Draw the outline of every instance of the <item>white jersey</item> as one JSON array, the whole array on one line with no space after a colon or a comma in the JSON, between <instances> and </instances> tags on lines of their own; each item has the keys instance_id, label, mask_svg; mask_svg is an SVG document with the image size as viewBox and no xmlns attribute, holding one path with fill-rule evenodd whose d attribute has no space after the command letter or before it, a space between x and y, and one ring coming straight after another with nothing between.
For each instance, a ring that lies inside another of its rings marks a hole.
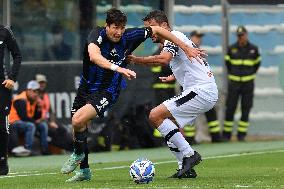
<instances>
[{"instance_id":1,"label":"white jersey","mask_svg":"<svg viewBox=\"0 0 284 189\"><path fill-rule=\"evenodd\" d=\"M216 101L218 98L218 92L214 77L210 67L207 61L205 59L202 64L195 59L189 60L183 50L171 42L166 40L164 43L164 47L162 51L170 52L174 56L170 62L170 67L178 83L182 86L184 91L189 89L209 100ZM171 33L191 47L196 47L194 43L184 34L178 31L171 31ZM199 93L200 89L202 91L200 95Z\"/></svg>"}]
</instances>

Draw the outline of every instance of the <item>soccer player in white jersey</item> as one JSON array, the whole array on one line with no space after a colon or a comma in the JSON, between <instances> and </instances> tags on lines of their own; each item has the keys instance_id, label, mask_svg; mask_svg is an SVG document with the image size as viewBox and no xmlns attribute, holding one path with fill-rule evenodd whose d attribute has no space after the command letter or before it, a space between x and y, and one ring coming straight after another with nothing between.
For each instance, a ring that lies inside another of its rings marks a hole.
<instances>
[{"instance_id":1,"label":"soccer player in white jersey","mask_svg":"<svg viewBox=\"0 0 284 189\"><path fill-rule=\"evenodd\" d=\"M162 136L166 139L168 146L177 158L179 167L178 172L171 177L185 178L196 177L193 167L198 164L201 160L200 154L192 149L192 148L180 132L178 128L182 128L187 124L193 125L193 123L197 117L199 115L213 108L218 98L218 92L214 77L209 65L206 60L188 59L184 51L171 42L162 39L157 36L153 36L151 40L155 43L159 43L163 44L163 49L159 55L144 57L137 57L132 55L128 56L128 61L136 64L153 65L170 65L173 75L159 78L164 82L175 80L183 87L183 91L178 95L165 101L150 111L149 119L150 123L153 127L158 129ZM159 10L154 10L147 15L143 20L145 26L159 26L168 30L178 38L184 42L189 46L196 47L195 44L182 33L178 31L172 31L169 25L168 20L164 12Z\"/></svg>"}]
</instances>

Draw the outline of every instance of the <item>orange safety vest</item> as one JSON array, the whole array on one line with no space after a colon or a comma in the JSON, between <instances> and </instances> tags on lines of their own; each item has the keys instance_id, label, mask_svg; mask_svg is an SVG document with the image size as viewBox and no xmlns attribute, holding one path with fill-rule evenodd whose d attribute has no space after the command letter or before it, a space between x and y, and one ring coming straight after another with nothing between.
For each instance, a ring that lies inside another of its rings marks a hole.
<instances>
[{"instance_id":1,"label":"orange safety vest","mask_svg":"<svg viewBox=\"0 0 284 189\"><path fill-rule=\"evenodd\" d=\"M18 115L17 111L14 106L14 102L18 100L25 100L26 102L26 107L27 115L30 119L31 118L34 116L36 107L36 103L31 104L28 100L27 97L26 91L25 91L21 93L20 94L15 96L12 102L11 110L10 112L9 119L9 123L11 124L15 122L15 121L19 121L20 119L19 115Z\"/></svg>"},{"instance_id":2,"label":"orange safety vest","mask_svg":"<svg viewBox=\"0 0 284 189\"><path fill-rule=\"evenodd\" d=\"M40 118L48 119L49 117L50 106L50 102L49 97L47 93L44 93L43 96L44 97L39 99L41 100L39 100L42 113L42 117Z\"/></svg>"}]
</instances>

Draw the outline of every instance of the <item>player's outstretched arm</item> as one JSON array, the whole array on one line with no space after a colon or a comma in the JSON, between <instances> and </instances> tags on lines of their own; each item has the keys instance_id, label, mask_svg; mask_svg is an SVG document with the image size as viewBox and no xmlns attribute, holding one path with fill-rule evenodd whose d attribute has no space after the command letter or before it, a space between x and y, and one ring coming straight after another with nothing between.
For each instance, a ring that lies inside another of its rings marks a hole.
<instances>
[{"instance_id":1,"label":"player's outstretched arm","mask_svg":"<svg viewBox=\"0 0 284 189\"><path fill-rule=\"evenodd\" d=\"M91 42L88 46L88 50L89 56L91 61L101 67L107 69L112 70L124 75L127 79L131 80L132 78L136 78L136 74L134 71L124 68L120 67L117 65L110 62L105 58L101 55L101 53L100 49L96 44L92 43Z\"/></svg>"},{"instance_id":2,"label":"player's outstretched arm","mask_svg":"<svg viewBox=\"0 0 284 189\"><path fill-rule=\"evenodd\" d=\"M129 55L127 56L127 60L129 63L140 64L152 66L165 65L169 64L169 63L172 58L172 54L168 52L162 52L158 55L156 55L144 57L138 57L133 55Z\"/></svg>"},{"instance_id":3,"label":"player's outstretched arm","mask_svg":"<svg viewBox=\"0 0 284 189\"><path fill-rule=\"evenodd\" d=\"M189 59L195 58L196 59L201 63L203 62L202 59L203 57L207 56L207 55L203 49L196 48L190 47L183 42L175 36L172 33L165 29L161 27L157 26L150 26L152 29L153 34L155 35L155 34L161 37L174 43L182 49L185 53Z\"/></svg>"}]
</instances>

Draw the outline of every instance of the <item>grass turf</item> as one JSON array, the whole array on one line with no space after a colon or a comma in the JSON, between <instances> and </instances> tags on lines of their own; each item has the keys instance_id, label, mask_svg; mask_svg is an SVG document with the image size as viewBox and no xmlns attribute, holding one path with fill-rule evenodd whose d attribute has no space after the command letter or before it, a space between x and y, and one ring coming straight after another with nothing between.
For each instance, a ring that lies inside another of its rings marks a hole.
<instances>
[{"instance_id":1,"label":"grass turf","mask_svg":"<svg viewBox=\"0 0 284 189\"><path fill-rule=\"evenodd\" d=\"M74 175L62 175L58 172L68 155L20 158L10 158L9 162L11 170L9 176L0 176L0 188L6 189L56 188L64 188L68 189L79 188L178 188L278 188L284 188L284 141L273 141L269 142L230 143L210 144L205 144L194 146L202 155L204 160L195 168L199 176L195 179L166 179L176 170L176 163L173 157L167 148L162 148L102 153L90 154L91 168L94 174L93 179L89 182L69 183L65 183L65 180ZM137 185L131 180L128 172L130 163L139 157L146 157L155 163L156 173L154 182L144 185Z\"/></svg>"}]
</instances>

